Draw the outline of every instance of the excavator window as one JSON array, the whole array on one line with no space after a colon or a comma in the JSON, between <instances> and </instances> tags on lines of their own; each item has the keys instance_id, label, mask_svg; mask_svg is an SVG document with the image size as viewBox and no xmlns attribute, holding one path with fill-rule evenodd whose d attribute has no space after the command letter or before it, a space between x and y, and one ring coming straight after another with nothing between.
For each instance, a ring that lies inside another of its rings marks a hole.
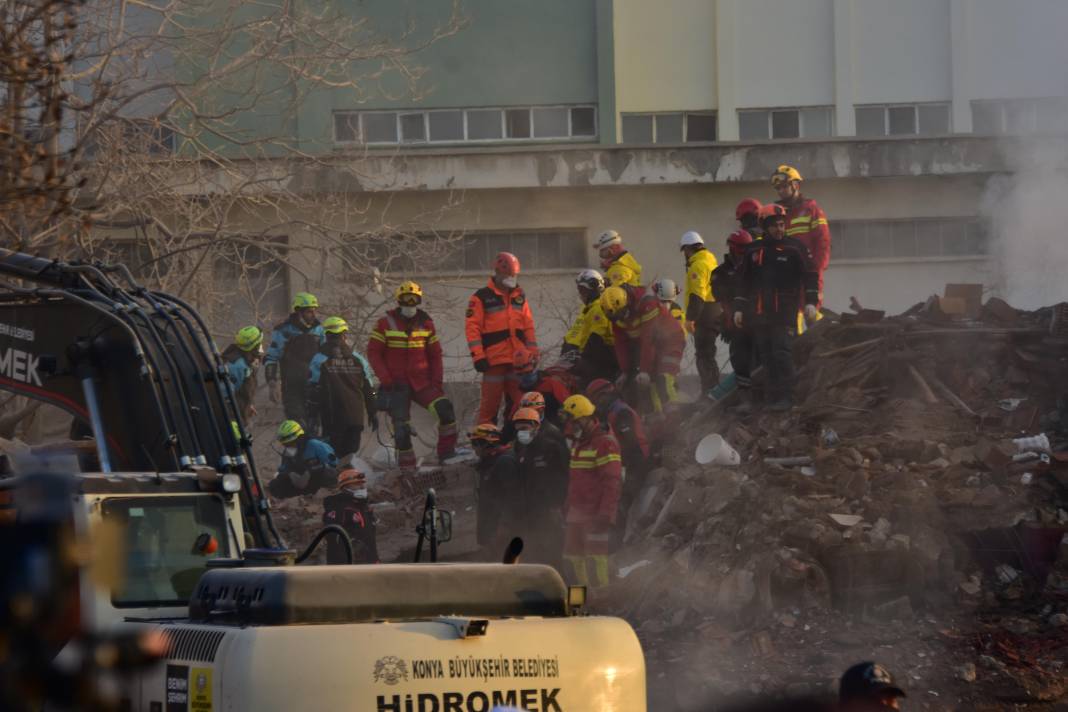
<instances>
[{"instance_id":1,"label":"excavator window","mask_svg":"<svg viewBox=\"0 0 1068 712\"><path fill-rule=\"evenodd\" d=\"M112 603L117 607L150 607L186 605L210 558L231 558L231 538L228 534L225 508L221 499L213 495L192 495L188 496L128 497L106 499L103 504L103 517L119 521L125 532L125 574L123 583L112 591ZM209 538L218 544L213 547L203 545Z\"/></svg>"}]
</instances>

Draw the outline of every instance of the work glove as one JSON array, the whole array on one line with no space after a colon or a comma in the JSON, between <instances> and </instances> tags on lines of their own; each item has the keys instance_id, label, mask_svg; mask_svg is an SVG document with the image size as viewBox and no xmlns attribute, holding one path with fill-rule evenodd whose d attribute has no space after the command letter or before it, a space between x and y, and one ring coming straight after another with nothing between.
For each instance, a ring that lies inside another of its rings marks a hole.
<instances>
[{"instance_id":1,"label":"work glove","mask_svg":"<svg viewBox=\"0 0 1068 712\"><path fill-rule=\"evenodd\" d=\"M811 304L807 304L804 308L804 315L806 322L810 324L815 321L818 313L816 306Z\"/></svg>"},{"instance_id":2,"label":"work glove","mask_svg":"<svg viewBox=\"0 0 1068 712\"><path fill-rule=\"evenodd\" d=\"M269 400L274 404L278 404L282 402L281 385L279 380L268 381L268 392Z\"/></svg>"},{"instance_id":3,"label":"work glove","mask_svg":"<svg viewBox=\"0 0 1068 712\"><path fill-rule=\"evenodd\" d=\"M736 328L743 328L743 315L741 311L735 311L733 317L733 321Z\"/></svg>"},{"instance_id":4,"label":"work glove","mask_svg":"<svg viewBox=\"0 0 1068 712\"><path fill-rule=\"evenodd\" d=\"M650 374L644 372L640 372L636 377L635 382L640 386L645 387L649 385L651 381Z\"/></svg>"},{"instance_id":5,"label":"work glove","mask_svg":"<svg viewBox=\"0 0 1068 712\"><path fill-rule=\"evenodd\" d=\"M479 358L474 363L474 367L477 372L481 373L485 373L489 369L490 365L486 358Z\"/></svg>"}]
</instances>

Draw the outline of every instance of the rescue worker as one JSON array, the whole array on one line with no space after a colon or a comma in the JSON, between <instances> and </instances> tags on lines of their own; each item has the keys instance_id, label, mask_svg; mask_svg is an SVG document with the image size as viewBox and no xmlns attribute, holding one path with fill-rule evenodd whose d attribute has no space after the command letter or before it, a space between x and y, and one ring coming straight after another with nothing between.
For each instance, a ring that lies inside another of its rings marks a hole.
<instances>
[{"instance_id":1,"label":"rescue worker","mask_svg":"<svg viewBox=\"0 0 1068 712\"><path fill-rule=\"evenodd\" d=\"M831 235L826 214L815 200L803 196L801 190L802 177L796 168L786 165L780 165L772 176L772 184L779 196L777 203L786 209L786 237L799 239L811 254L818 277L817 321L820 317L819 312L823 300L824 274L831 256Z\"/></svg>"},{"instance_id":2,"label":"rescue worker","mask_svg":"<svg viewBox=\"0 0 1068 712\"><path fill-rule=\"evenodd\" d=\"M247 425L257 413L253 403L257 382L256 369L263 356L263 333L257 326L247 326L236 332L234 342L226 347L222 354L226 370L243 422Z\"/></svg>"},{"instance_id":3,"label":"rescue worker","mask_svg":"<svg viewBox=\"0 0 1068 712\"><path fill-rule=\"evenodd\" d=\"M349 330L346 320L333 315L322 322L325 336L324 343L310 361L308 368L308 413L320 423L322 436L342 459L359 452L362 433L368 421L377 433L378 423L375 407L376 396L365 361L355 355L345 335Z\"/></svg>"},{"instance_id":4,"label":"rescue worker","mask_svg":"<svg viewBox=\"0 0 1068 712\"><path fill-rule=\"evenodd\" d=\"M626 285L639 286L635 284L636 279L634 271L628 267L617 262L609 266L605 271L605 280L606 286L621 286Z\"/></svg>"},{"instance_id":5,"label":"rescue worker","mask_svg":"<svg viewBox=\"0 0 1068 712\"><path fill-rule=\"evenodd\" d=\"M685 313L682 306L677 303L676 299L680 293L678 286L673 280L666 278L661 278L654 281L650 288L653 292L669 312L671 316L677 320L683 329L687 328Z\"/></svg>"},{"instance_id":6,"label":"rescue worker","mask_svg":"<svg viewBox=\"0 0 1068 712\"><path fill-rule=\"evenodd\" d=\"M589 269L581 271L576 279L576 287L583 306L579 314L565 336L560 356L573 362L572 371L582 383L599 376L614 379L618 368L615 356L611 324L604 315L599 300L605 288L605 280L599 271Z\"/></svg>"},{"instance_id":7,"label":"rescue worker","mask_svg":"<svg viewBox=\"0 0 1068 712\"><path fill-rule=\"evenodd\" d=\"M740 229L730 234L727 240L727 251L722 262L713 272L711 278L711 289L716 302L724 306L721 336L728 344L730 361L738 390L739 404L736 409L740 412L748 412L752 407L752 373L756 356L753 343L752 330L736 327L734 323L734 304L741 291L740 275L745 253L754 240L748 231Z\"/></svg>"},{"instance_id":8,"label":"rescue worker","mask_svg":"<svg viewBox=\"0 0 1068 712\"><path fill-rule=\"evenodd\" d=\"M455 455L457 439L457 426L453 404L445 395L443 388L443 362L442 349L433 320L420 306L424 295L419 284L405 280L395 291L397 306L379 319L371 334L367 349L369 359L379 380L380 409L388 413L392 422L399 467L409 470L417 465L411 437L410 409L412 401L431 412L437 421L437 458L443 463Z\"/></svg>"},{"instance_id":9,"label":"rescue worker","mask_svg":"<svg viewBox=\"0 0 1068 712\"><path fill-rule=\"evenodd\" d=\"M512 408L521 395L513 365L516 351L523 348L537 356L537 344L533 317L524 292L518 285L520 262L512 253L500 252L495 259L493 275L485 286L474 293L467 304L465 329L468 345L476 371L483 374L478 420L482 423L496 422L502 399L507 396Z\"/></svg>"},{"instance_id":10,"label":"rescue worker","mask_svg":"<svg viewBox=\"0 0 1068 712\"><path fill-rule=\"evenodd\" d=\"M495 558L513 535L508 532L522 513L523 506L519 484L518 465L512 445L502 441L501 431L495 423L482 423L468 434L471 445L479 459L476 468L479 475L477 515L477 542Z\"/></svg>"},{"instance_id":11,"label":"rescue worker","mask_svg":"<svg viewBox=\"0 0 1068 712\"><path fill-rule=\"evenodd\" d=\"M295 295L292 304L292 312L287 320L274 328L265 359L265 374L268 384L268 392L272 403L281 403L286 418L308 423L306 387L308 364L323 342L324 333L317 315L319 304L317 298L310 293L302 292Z\"/></svg>"},{"instance_id":12,"label":"rescue worker","mask_svg":"<svg viewBox=\"0 0 1068 712\"><path fill-rule=\"evenodd\" d=\"M342 527L350 538L353 551L353 564L375 564L380 562L377 550L375 517L369 505L366 475L357 469L348 468L338 474L337 486L338 492L323 499L324 512L322 521L324 525L337 525ZM344 550L336 537L330 536L327 540L327 564L344 564L348 563Z\"/></svg>"},{"instance_id":13,"label":"rescue worker","mask_svg":"<svg viewBox=\"0 0 1068 712\"><path fill-rule=\"evenodd\" d=\"M613 435L601 427L591 401L585 395L573 395L565 401L563 409L566 421L565 431L574 443L570 453L568 490L565 506L566 529L563 553L572 568L575 581L580 585L604 586L609 583L608 557L610 550L613 528L617 519L622 485L622 460L619 443ZM590 563L593 568L592 578L588 567Z\"/></svg>"},{"instance_id":14,"label":"rescue worker","mask_svg":"<svg viewBox=\"0 0 1068 712\"><path fill-rule=\"evenodd\" d=\"M722 307L711 292L711 275L718 265L715 256L706 247L702 236L694 231L688 231L680 238L680 248L686 261L686 293L684 301L686 312L687 331L693 334L696 366L700 380L702 393L707 393L719 383L720 375L717 359L717 344L722 324Z\"/></svg>"},{"instance_id":15,"label":"rescue worker","mask_svg":"<svg viewBox=\"0 0 1068 712\"><path fill-rule=\"evenodd\" d=\"M538 392L544 397L544 419L554 423L559 423L559 411L563 401L573 393L575 385L574 379L564 369L556 368L545 370L539 369L532 353L524 349L519 349L515 355L515 372L519 379L519 387L525 392ZM514 402L519 406L519 399Z\"/></svg>"},{"instance_id":16,"label":"rescue worker","mask_svg":"<svg viewBox=\"0 0 1068 712\"><path fill-rule=\"evenodd\" d=\"M526 408L530 408L536 411L539 415L540 426L539 424L538 434L540 438L551 438L567 448L566 439L563 434L561 428L557 426L554 422L546 418L545 414L546 408L545 397L539 392L533 391L524 393L520 401L519 409Z\"/></svg>"},{"instance_id":17,"label":"rescue worker","mask_svg":"<svg viewBox=\"0 0 1068 712\"><path fill-rule=\"evenodd\" d=\"M611 229L601 233L593 246L598 250L602 268L606 273L606 278L610 284L618 285L621 283L614 280L615 273L611 274L614 266L625 268L628 272L618 273L623 275L623 283L633 286L641 286L641 279L642 267L633 256L623 247L621 235L616 231Z\"/></svg>"},{"instance_id":18,"label":"rescue worker","mask_svg":"<svg viewBox=\"0 0 1068 712\"><path fill-rule=\"evenodd\" d=\"M315 494L320 488L333 486L337 479L337 458L333 449L330 445L318 439L307 436L302 426L294 420L286 420L280 424L276 434L277 441L283 446L282 459L275 477L269 482L267 489L272 496L279 499Z\"/></svg>"},{"instance_id":19,"label":"rescue worker","mask_svg":"<svg viewBox=\"0 0 1068 712\"><path fill-rule=\"evenodd\" d=\"M878 712L882 710L901 710L901 701L907 694L895 682L891 674L882 666L866 660L851 667L841 676L839 684L839 709L843 712Z\"/></svg>"},{"instance_id":20,"label":"rescue worker","mask_svg":"<svg viewBox=\"0 0 1068 712\"><path fill-rule=\"evenodd\" d=\"M524 562L541 563L559 567L563 542L563 522L562 511L568 488L569 449L562 437L558 438L547 429L543 433L540 413L533 408L519 408L511 418L517 436L514 447L522 491L522 526L519 534L524 540Z\"/></svg>"},{"instance_id":21,"label":"rescue worker","mask_svg":"<svg viewBox=\"0 0 1068 712\"><path fill-rule=\"evenodd\" d=\"M642 401L648 395L651 411L660 412L666 404L677 401L675 382L680 369L685 343L685 335L677 320L673 318L657 297L641 287L608 287L601 298L602 307L607 318L613 322L615 348L621 374L617 380L617 385L631 404L641 410L647 409Z\"/></svg>"},{"instance_id":22,"label":"rescue worker","mask_svg":"<svg viewBox=\"0 0 1068 712\"><path fill-rule=\"evenodd\" d=\"M595 405L597 418L613 433L620 445L624 474L615 540L616 545L621 543L625 530L627 517L631 506L644 486L651 467L651 452L644 425L638 413L625 402L611 382L604 379L596 379L588 385L585 394Z\"/></svg>"},{"instance_id":23,"label":"rescue worker","mask_svg":"<svg viewBox=\"0 0 1068 712\"><path fill-rule=\"evenodd\" d=\"M733 319L736 327L749 329L768 375L767 401L776 412L791 409L795 377L792 349L792 338L796 329L796 316L803 306L804 318L811 322L815 319L818 296L817 277L810 254L800 241L786 239L786 210L777 203L762 207L761 218L765 235L763 239L752 243L746 251L739 279L740 290L734 301L735 309Z\"/></svg>"},{"instance_id":24,"label":"rescue worker","mask_svg":"<svg viewBox=\"0 0 1068 712\"><path fill-rule=\"evenodd\" d=\"M736 219L739 224L740 229L744 230L750 234L754 240L759 239L763 234L760 225L760 220L759 215L762 205L760 201L754 198L745 198L736 205Z\"/></svg>"}]
</instances>

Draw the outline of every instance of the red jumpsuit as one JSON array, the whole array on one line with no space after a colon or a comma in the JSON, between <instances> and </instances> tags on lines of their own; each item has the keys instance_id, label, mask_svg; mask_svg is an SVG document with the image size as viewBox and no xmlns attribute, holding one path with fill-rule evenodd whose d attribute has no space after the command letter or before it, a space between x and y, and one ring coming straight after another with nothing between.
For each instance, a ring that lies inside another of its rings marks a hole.
<instances>
[{"instance_id":1,"label":"red jumpsuit","mask_svg":"<svg viewBox=\"0 0 1068 712\"><path fill-rule=\"evenodd\" d=\"M571 450L567 499L565 505L565 519L567 527L565 536L564 555L572 564L579 584L588 584L586 560L590 559L594 564L597 585L608 584L608 559L613 527L617 517L622 488L622 460L619 443L613 435L596 426L590 434L582 437Z\"/></svg>"},{"instance_id":2,"label":"red jumpsuit","mask_svg":"<svg viewBox=\"0 0 1068 712\"><path fill-rule=\"evenodd\" d=\"M627 316L614 322L613 331L617 359L622 373L648 373L654 386L653 395L654 409L659 411L666 402L674 402L677 398L675 379L679 372L686 341L685 332L679 322L659 299L644 288L627 286L628 310Z\"/></svg>"},{"instance_id":3,"label":"red jumpsuit","mask_svg":"<svg viewBox=\"0 0 1068 712\"><path fill-rule=\"evenodd\" d=\"M808 249L812 256L813 263L818 274L818 284L819 300L818 305L822 305L824 281L824 272L829 263L831 252L831 237L827 216L814 199L801 197L789 204L782 201L777 202L787 210L786 227L786 236L799 239Z\"/></svg>"},{"instance_id":4,"label":"red jumpsuit","mask_svg":"<svg viewBox=\"0 0 1068 712\"><path fill-rule=\"evenodd\" d=\"M484 359L489 364L483 375L478 423L496 423L502 396L507 395L515 405L522 396L513 367L514 352L522 347L537 355L537 345L533 317L524 293L520 286L503 292L491 278L487 285L474 293L469 300L466 314L465 331L472 360L476 363Z\"/></svg>"}]
</instances>

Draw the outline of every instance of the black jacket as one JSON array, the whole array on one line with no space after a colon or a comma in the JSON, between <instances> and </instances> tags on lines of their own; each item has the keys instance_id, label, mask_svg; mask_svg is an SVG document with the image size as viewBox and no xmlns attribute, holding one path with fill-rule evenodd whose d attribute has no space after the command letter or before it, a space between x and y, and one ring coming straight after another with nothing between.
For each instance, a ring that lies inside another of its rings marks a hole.
<instances>
[{"instance_id":1,"label":"black jacket","mask_svg":"<svg viewBox=\"0 0 1068 712\"><path fill-rule=\"evenodd\" d=\"M734 308L743 312L745 318L751 325L770 324L790 326L797 324L797 314L805 304L818 304L818 277L810 251L796 239L773 240L766 237L751 244L745 253L739 275L739 290L734 299Z\"/></svg>"}]
</instances>

